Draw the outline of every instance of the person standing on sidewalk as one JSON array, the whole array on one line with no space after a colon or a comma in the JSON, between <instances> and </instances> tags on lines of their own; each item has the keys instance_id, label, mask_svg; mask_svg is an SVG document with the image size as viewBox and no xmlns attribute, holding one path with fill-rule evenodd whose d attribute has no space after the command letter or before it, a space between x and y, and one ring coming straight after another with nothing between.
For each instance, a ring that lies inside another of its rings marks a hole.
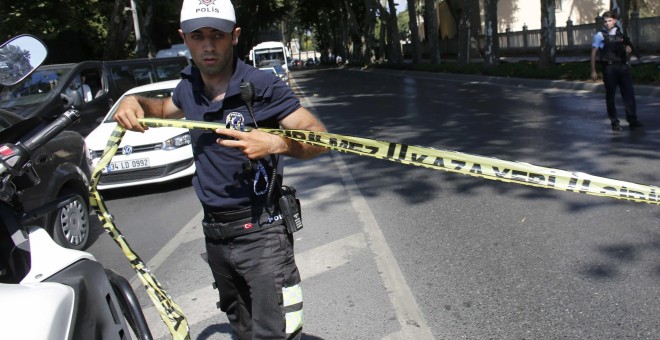
<instances>
[{"instance_id":1,"label":"person standing on sidewalk","mask_svg":"<svg viewBox=\"0 0 660 340\"><path fill-rule=\"evenodd\" d=\"M152 98L129 96L122 101L114 117L121 126L134 131L145 131L136 119L146 117L220 122L233 129L218 129L214 132L191 130L196 172L193 178L193 185L204 210L203 226L208 262L220 296L219 308L226 313L232 329L238 339L299 339L302 334L302 294L299 274L294 257L292 226L282 221L287 215L284 203L275 204L278 195L288 195L275 189L275 199L271 199L270 184L279 182L283 169L280 154L307 160L328 150L254 129L248 132L242 131L244 126L293 129L326 132L325 126L310 112L303 108L291 89L275 75L261 71L244 63L233 53L242 29L236 25L235 10L230 0L183 0L179 33L189 49L193 63L182 71L182 79L175 89L171 98ZM244 96L247 83L253 84L253 96Z\"/></svg>"},{"instance_id":2,"label":"person standing on sidewalk","mask_svg":"<svg viewBox=\"0 0 660 340\"><path fill-rule=\"evenodd\" d=\"M611 122L611 127L613 131L620 131L622 130L617 114L615 103L616 87L620 89L622 99L624 103L627 121L631 130L643 127L643 125L638 119L636 111L636 102L628 56L633 50L633 46L629 38L624 35L617 26L616 13L608 11L602 14L604 21L604 28L595 34L593 38L591 57L591 77L593 81L597 81L598 77L596 66L596 55L600 50L600 62L602 67L603 79L606 92L606 105L608 116Z\"/></svg>"}]
</instances>

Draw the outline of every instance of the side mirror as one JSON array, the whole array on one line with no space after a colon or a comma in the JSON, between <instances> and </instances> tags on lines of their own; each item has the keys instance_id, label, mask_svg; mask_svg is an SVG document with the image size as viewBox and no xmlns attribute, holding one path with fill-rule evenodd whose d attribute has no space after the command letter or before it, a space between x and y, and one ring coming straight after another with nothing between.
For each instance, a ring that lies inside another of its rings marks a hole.
<instances>
[{"instance_id":1,"label":"side mirror","mask_svg":"<svg viewBox=\"0 0 660 340\"><path fill-rule=\"evenodd\" d=\"M37 38L30 35L21 35L11 39L0 46L0 85L5 86L11 86L16 84L23 80L41 65L47 56L47 47Z\"/></svg>"}]
</instances>

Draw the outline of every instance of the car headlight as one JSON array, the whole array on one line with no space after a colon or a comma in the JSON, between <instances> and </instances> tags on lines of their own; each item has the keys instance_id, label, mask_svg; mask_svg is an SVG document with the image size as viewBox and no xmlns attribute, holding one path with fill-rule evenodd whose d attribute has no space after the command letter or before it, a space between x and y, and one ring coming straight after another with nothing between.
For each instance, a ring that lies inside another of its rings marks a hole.
<instances>
[{"instance_id":1,"label":"car headlight","mask_svg":"<svg viewBox=\"0 0 660 340\"><path fill-rule=\"evenodd\" d=\"M187 132L169 139L164 141L161 148L163 150L172 150L191 144L191 139L190 134Z\"/></svg>"},{"instance_id":2,"label":"car headlight","mask_svg":"<svg viewBox=\"0 0 660 340\"><path fill-rule=\"evenodd\" d=\"M103 151L104 150L96 150L88 149L88 155L89 161L91 161L98 158L101 158Z\"/></svg>"}]
</instances>

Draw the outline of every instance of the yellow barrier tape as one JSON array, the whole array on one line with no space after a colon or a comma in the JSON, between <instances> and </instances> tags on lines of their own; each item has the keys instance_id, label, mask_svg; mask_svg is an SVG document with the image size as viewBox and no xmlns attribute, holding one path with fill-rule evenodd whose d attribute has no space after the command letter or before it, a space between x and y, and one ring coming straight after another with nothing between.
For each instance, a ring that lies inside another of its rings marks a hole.
<instances>
[{"instance_id":1,"label":"yellow barrier tape","mask_svg":"<svg viewBox=\"0 0 660 340\"><path fill-rule=\"evenodd\" d=\"M102 171L109 163L115 154L122 139L125 133L124 129L118 126L112 133L109 139L100 161L92 173L92 182L90 188L90 203L106 231L121 249L138 275L149 296L170 332L173 339L190 339L188 323L180 308L171 298L166 292L156 278L149 270L146 265L132 249L121 233L117 228L103 201L101 196L96 188L101 176Z\"/></svg>"},{"instance_id":2,"label":"yellow barrier tape","mask_svg":"<svg viewBox=\"0 0 660 340\"><path fill-rule=\"evenodd\" d=\"M531 164L443 150L336 134L297 130L259 129L269 133L286 137L294 140L343 152L356 154L411 165L452 172L499 181L558 190L653 204L660 204L659 187L594 176L580 172L574 172L537 166ZM225 124L181 120L145 119L138 120L142 125L153 127L176 127L192 129L214 130L218 128L225 128Z\"/></svg>"},{"instance_id":3,"label":"yellow barrier tape","mask_svg":"<svg viewBox=\"0 0 660 340\"><path fill-rule=\"evenodd\" d=\"M510 161L452 151L441 150L430 148L329 133L298 130L262 129L262 131L333 150L392 161L399 163L452 172L494 180L531 186L593 195L653 204L660 204L658 187L594 176L584 173L542 167L526 163ZM134 268L174 339L189 339L189 328L185 317L178 306L171 299L154 276L139 257L130 247L115 225L96 188L103 169L107 166L116 152L125 132L123 128L117 126L109 139L100 162L93 171L90 192L90 201L105 229L120 247ZM144 118L138 120L142 125L150 127L172 127L207 130L226 129L225 124L183 120L173 120Z\"/></svg>"}]
</instances>

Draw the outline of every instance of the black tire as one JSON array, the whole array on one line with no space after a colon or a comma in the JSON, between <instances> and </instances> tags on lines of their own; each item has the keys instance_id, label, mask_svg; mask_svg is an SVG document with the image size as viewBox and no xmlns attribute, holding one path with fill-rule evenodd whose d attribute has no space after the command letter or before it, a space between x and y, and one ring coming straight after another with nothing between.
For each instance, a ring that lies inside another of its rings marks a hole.
<instances>
[{"instance_id":1,"label":"black tire","mask_svg":"<svg viewBox=\"0 0 660 340\"><path fill-rule=\"evenodd\" d=\"M88 205L88 201L78 194L65 190L60 195L60 197L73 194L75 195L74 201L68 204L54 213L53 220L53 238L58 244L66 248L80 250L85 248L89 239L90 225Z\"/></svg>"}]
</instances>

